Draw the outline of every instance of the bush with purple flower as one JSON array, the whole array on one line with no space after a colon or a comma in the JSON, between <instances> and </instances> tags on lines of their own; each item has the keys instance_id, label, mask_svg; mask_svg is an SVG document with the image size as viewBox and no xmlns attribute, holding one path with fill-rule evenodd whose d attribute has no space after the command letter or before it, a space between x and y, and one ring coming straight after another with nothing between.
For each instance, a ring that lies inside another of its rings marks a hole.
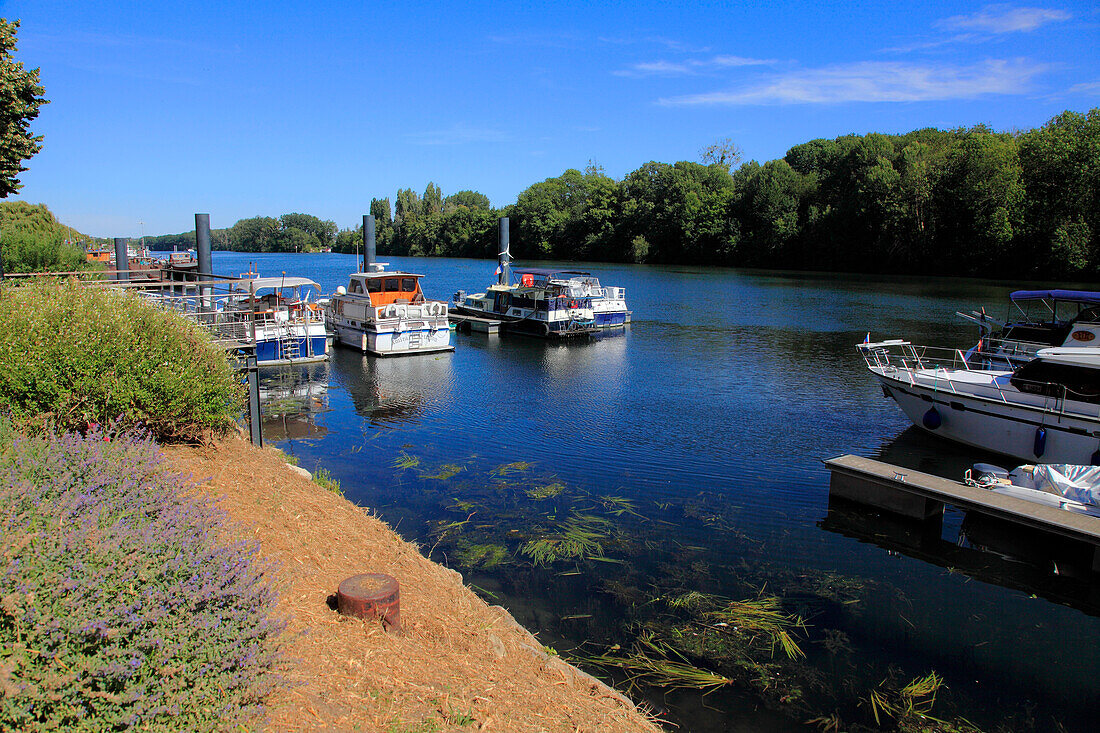
<instances>
[{"instance_id":1,"label":"bush with purple flower","mask_svg":"<svg viewBox=\"0 0 1100 733\"><path fill-rule=\"evenodd\" d=\"M167 473L153 440L132 434L108 435L93 430L85 436L50 432L34 437L16 434L9 421L0 419L0 730L109 730L138 729L205 730L255 724L265 698L281 684L278 672L282 624L276 614L270 567L258 559L255 544L233 540L224 514L191 490L190 481Z\"/></svg>"}]
</instances>

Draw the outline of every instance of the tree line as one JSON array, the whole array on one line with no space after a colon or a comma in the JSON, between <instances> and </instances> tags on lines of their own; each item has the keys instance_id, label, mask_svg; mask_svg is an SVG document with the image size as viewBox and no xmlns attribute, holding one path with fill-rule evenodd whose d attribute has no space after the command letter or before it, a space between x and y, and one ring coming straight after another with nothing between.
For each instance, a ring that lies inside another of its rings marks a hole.
<instances>
[{"instance_id":1,"label":"tree line","mask_svg":"<svg viewBox=\"0 0 1100 733\"><path fill-rule=\"evenodd\" d=\"M594 164L532 185L511 205L495 210L484 195L469 190L445 197L433 183L420 195L410 189L399 190L392 212L389 199L373 199L379 254L424 256L496 257L497 218L509 215L512 252L516 258L704 265L1031 278L1100 277L1100 108L1085 113L1063 112L1039 128L1015 133L997 132L983 125L947 131L929 128L901 135L869 134L814 140L792 147L782 159L738 165L729 148L707 150L703 162L647 163L618 181ZM335 250L356 252L360 229L337 232Z\"/></svg>"}]
</instances>

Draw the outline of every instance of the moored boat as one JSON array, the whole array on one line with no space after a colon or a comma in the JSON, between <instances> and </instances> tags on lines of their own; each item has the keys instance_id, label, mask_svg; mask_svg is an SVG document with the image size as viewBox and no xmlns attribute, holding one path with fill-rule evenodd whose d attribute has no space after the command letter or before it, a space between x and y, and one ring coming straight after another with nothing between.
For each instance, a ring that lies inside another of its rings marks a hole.
<instances>
[{"instance_id":1,"label":"moored boat","mask_svg":"<svg viewBox=\"0 0 1100 733\"><path fill-rule=\"evenodd\" d=\"M1009 297L1009 312L1005 320L1001 321L987 314L984 309L967 313L957 312L958 316L974 323L979 329L979 341L967 354L971 366L983 365L987 368L1011 369L1032 359L1039 349L1054 347L1087 347L1100 345L1100 292L1051 289L1012 292Z\"/></svg>"},{"instance_id":2,"label":"moored boat","mask_svg":"<svg viewBox=\"0 0 1100 733\"><path fill-rule=\"evenodd\" d=\"M881 384L885 396L892 398L915 425L926 431L971 446L1029 461L1075 464L1100 463L1100 348L1074 347L1054 347L1038 349L1030 360L1015 369L992 369L963 351L917 346L902 340L858 344L869 370Z\"/></svg>"},{"instance_id":3,"label":"moored boat","mask_svg":"<svg viewBox=\"0 0 1100 733\"><path fill-rule=\"evenodd\" d=\"M996 493L1014 497L1080 514L1100 517L1100 466L1064 464L1021 465L1010 471L999 467L987 464L976 464L966 471L964 483L988 489Z\"/></svg>"},{"instance_id":4,"label":"moored boat","mask_svg":"<svg viewBox=\"0 0 1100 733\"><path fill-rule=\"evenodd\" d=\"M347 288L341 286L324 304L330 328L336 343L381 356L427 353L454 350L451 344L448 303L426 299L420 285L422 275L385 269L386 263L376 263L373 218L364 219L364 271L351 274Z\"/></svg>"},{"instance_id":5,"label":"moored boat","mask_svg":"<svg viewBox=\"0 0 1100 733\"><path fill-rule=\"evenodd\" d=\"M261 366L307 363L328 359L327 335L324 312L314 298L320 291L319 284L307 278L289 276L263 277L250 274L233 284L221 315L226 323L239 322L254 325L256 361Z\"/></svg>"}]
</instances>

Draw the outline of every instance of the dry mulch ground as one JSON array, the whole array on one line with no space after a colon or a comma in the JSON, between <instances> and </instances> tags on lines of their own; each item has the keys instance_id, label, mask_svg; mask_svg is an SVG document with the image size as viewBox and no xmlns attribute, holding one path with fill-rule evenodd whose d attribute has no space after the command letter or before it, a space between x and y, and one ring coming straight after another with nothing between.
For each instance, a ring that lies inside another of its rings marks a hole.
<instances>
[{"instance_id":1,"label":"dry mulch ground","mask_svg":"<svg viewBox=\"0 0 1100 733\"><path fill-rule=\"evenodd\" d=\"M352 730L400 732L459 731L643 731L651 733L661 730L625 698L598 681L545 652L537 640L500 607L488 605L462 584L460 575L428 560L376 516L297 474L274 448L257 449L235 435L211 447L166 447L170 463L193 478L205 492L222 497L220 504L260 546L262 555L280 564L281 608L288 619L289 690L272 699L267 727L274 730ZM402 635L386 633L378 621L341 617L326 603L343 579L364 572L384 572L399 579Z\"/></svg>"}]
</instances>

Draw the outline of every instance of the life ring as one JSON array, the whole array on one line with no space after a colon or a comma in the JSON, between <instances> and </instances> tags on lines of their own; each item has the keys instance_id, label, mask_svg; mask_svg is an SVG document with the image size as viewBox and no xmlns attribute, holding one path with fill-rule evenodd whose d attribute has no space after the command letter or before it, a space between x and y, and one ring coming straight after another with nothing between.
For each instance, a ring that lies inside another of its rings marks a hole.
<instances>
[{"instance_id":1,"label":"life ring","mask_svg":"<svg viewBox=\"0 0 1100 733\"><path fill-rule=\"evenodd\" d=\"M405 319L408 315L408 311L407 306L403 305L397 305L396 308L398 317Z\"/></svg>"},{"instance_id":2,"label":"life ring","mask_svg":"<svg viewBox=\"0 0 1100 733\"><path fill-rule=\"evenodd\" d=\"M578 300L574 299L570 301L570 305L568 306L572 309L580 308Z\"/></svg>"}]
</instances>

